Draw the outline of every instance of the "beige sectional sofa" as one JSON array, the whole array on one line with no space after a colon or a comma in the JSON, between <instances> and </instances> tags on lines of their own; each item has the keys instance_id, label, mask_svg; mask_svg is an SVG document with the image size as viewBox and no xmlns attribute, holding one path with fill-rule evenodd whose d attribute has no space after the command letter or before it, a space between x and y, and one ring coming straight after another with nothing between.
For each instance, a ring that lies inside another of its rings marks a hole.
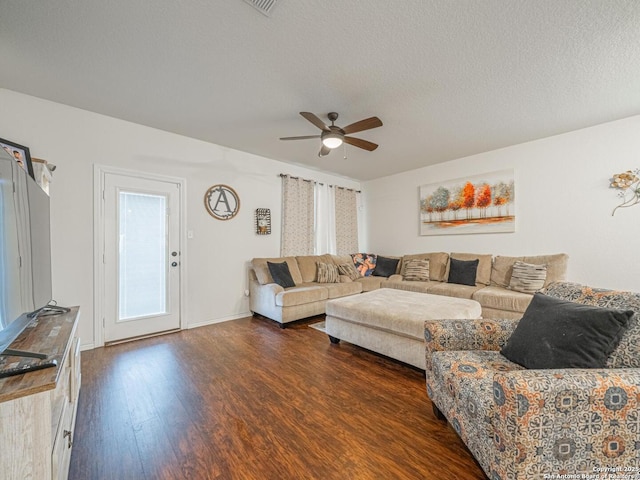
<instances>
[{"instance_id":1,"label":"beige sectional sofa","mask_svg":"<svg viewBox=\"0 0 640 480\"><path fill-rule=\"evenodd\" d=\"M325 313L326 300L361 293L364 285L371 289L372 283L368 277L363 277L361 282L347 281L342 275L339 283L317 283L317 262L331 263L338 266L341 262L341 257L327 254L326 255L271 258L253 258L249 272L250 307L252 312L265 316L278 322L283 326L287 323L296 320ZM296 287L285 288L275 283L268 268L267 262L278 263L286 262ZM374 279L373 284L382 282Z\"/></svg>"},{"instance_id":2,"label":"beige sectional sofa","mask_svg":"<svg viewBox=\"0 0 640 480\"><path fill-rule=\"evenodd\" d=\"M568 258L566 254L512 257L481 254L435 252L422 254L409 255L403 256L403 264L410 259L428 259L430 281L426 282L403 280L402 270L396 275L391 276L382 286L404 290L472 299L481 303L483 318L499 318L520 319L533 295L508 289L510 282L514 263L518 261L536 265L546 265L547 271L544 287L555 281L565 280ZM450 258L465 261L479 259L476 277L476 286L463 285L448 283Z\"/></svg>"},{"instance_id":3,"label":"beige sectional sofa","mask_svg":"<svg viewBox=\"0 0 640 480\"><path fill-rule=\"evenodd\" d=\"M477 300L481 304L483 318L521 318L533 295L508 289L515 261L547 266L547 274L544 286L556 281L565 280L568 258L566 254L512 257L483 254L434 252L429 253L405 255L400 260L395 274L389 277L369 276L354 280L341 274L337 283L317 283L317 262L337 265L352 262L351 256L321 255L272 258L253 258L249 271L250 308L252 312L272 319L280 323L282 327L287 323L300 319L325 313L325 304L329 300L381 288L389 288ZM459 260L478 260L475 286L447 283L451 258ZM403 278L403 267L410 259L429 259L429 281L410 281ZM279 263L286 262L295 286L286 289L274 282L266 262Z\"/></svg>"}]
</instances>

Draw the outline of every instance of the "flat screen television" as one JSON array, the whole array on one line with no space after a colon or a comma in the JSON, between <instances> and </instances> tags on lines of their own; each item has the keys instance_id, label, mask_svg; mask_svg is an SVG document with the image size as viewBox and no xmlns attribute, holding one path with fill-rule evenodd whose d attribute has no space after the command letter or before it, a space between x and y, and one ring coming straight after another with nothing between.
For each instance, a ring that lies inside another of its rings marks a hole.
<instances>
[{"instance_id":1,"label":"flat screen television","mask_svg":"<svg viewBox=\"0 0 640 480\"><path fill-rule=\"evenodd\" d=\"M50 225L50 214L49 197L14 159L0 148L0 355L4 352L17 337L52 301ZM27 352L17 352L44 359L46 355L31 355Z\"/></svg>"}]
</instances>

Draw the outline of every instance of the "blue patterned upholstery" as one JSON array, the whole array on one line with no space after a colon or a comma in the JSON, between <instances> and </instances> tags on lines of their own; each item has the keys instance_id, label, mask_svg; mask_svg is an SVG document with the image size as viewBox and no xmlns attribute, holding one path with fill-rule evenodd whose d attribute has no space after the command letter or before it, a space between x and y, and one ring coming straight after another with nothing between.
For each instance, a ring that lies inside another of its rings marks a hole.
<instances>
[{"instance_id":1,"label":"blue patterned upholstery","mask_svg":"<svg viewBox=\"0 0 640 480\"><path fill-rule=\"evenodd\" d=\"M435 320L425 322L427 392L435 406L444 414L488 475L493 480L548 478L564 474L593 475L596 469L630 467L635 474L640 473L640 325L636 312L620 344L608 360L608 369L527 370L503 357L499 352L517 325L518 320ZM566 282L558 282L548 286L543 293L557 297L592 305L640 311L640 294L597 289Z\"/></svg>"}]
</instances>

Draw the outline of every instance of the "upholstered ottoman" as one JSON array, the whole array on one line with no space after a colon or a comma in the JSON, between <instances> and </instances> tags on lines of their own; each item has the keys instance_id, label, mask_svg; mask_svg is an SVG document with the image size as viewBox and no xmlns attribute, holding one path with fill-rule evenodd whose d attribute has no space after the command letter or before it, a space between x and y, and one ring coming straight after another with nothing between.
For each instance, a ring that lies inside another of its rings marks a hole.
<instances>
[{"instance_id":1,"label":"upholstered ottoman","mask_svg":"<svg viewBox=\"0 0 640 480\"><path fill-rule=\"evenodd\" d=\"M441 319L481 319L481 305L474 300L391 289L382 288L374 291L328 301L326 305L326 331L331 342L335 344L342 340L404 362L424 370L425 362L424 322L428 320Z\"/></svg>"}]
</instances>

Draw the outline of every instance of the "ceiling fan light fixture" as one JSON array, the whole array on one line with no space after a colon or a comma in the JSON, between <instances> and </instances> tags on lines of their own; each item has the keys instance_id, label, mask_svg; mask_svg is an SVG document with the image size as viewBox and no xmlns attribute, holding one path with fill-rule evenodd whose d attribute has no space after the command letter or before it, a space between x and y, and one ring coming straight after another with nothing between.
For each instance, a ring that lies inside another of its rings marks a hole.
<instances>
[{"instance_id":1,"label":"ceiling fan light fixture","mask_svg":"<svg viewBox=\"0 0 640 480\"><path fill-rule=\"evenodd\" d=\"M338 115L335 111L326 114L332 125L327 125L317 116L310 112L300 112L300 115L312 124L321 130L321 135L310 135L291 137L281 137L280 140L300 140L305 139L320 138L322 146L318 154L319 157L323 157L329 154L333 150L343 145L348 144L368 151L372 151L376 149L378 145L363 139L353 137L347 135L379 127L383 125L381 120L377 117L372 117L350 124L343 128L335 125Z\"/></svg>"},{"instance_id":2,"label":"ceiling fan light fixture","mask_svg":"<svg viewBox=\"0 0 640 480\"><path fill-rule=\"evenodd\" d=\"M341 135L337 133L327 133L327 134L323 135L322 140L323 145L330 149L334 149L338 147L343 144L343 139Z\"/></svg>"}]
</instances>

